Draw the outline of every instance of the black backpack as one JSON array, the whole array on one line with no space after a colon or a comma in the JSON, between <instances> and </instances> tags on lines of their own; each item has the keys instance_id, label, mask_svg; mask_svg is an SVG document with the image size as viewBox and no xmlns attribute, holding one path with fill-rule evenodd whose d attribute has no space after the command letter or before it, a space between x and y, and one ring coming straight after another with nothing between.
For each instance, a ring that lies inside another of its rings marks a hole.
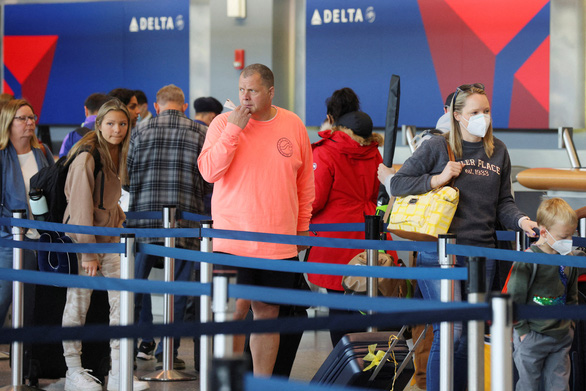
<instances>
[{"instance_id":1,"label":"black backpack","mask_svg":"<svg viewBox=\"0 0 586 391\"><path fill-rule=\"evenodd\" d=\"M51 222L62 223L65 210L67 206L67 201L64 190L70 164L76 157L67 162L67 156L63 156L52 166L43 168L30 178L30 192L41 190L46 199L48 207L48 215L45 220ZM96 178L98 173L102 170L101 158L97 149L94 149L91 153L95 161L94 178ZM99 208L103 210L104 175L102 175ZM87 150L82 150L77 153L87 152Z\"/></svg>"}]
</instances>

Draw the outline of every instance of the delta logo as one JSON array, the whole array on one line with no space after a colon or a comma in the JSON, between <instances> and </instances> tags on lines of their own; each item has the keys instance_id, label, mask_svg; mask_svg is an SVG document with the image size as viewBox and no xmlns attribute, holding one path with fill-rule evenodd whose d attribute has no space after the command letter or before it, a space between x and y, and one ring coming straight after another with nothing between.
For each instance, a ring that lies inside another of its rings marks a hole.
<instances>
[{"instance_id":1,"label":"delta logo","mask_svg":"<svg viewBox=\"0 0 586 391\"><path fill-rule=\"evenodd\" d=\"M352 23L361 23L365 22L373 23L377 17L373 6L368 6L363 13L361 8L331 9L327 9L321 10L315 9L311 19L311 25L317 26L322 25L329 24Z\"/></svg>"},{"instance_id":2,"label":"delta logo","mask_svg":"<svg viewBox=\"0 0 586 391\"><path fill-rule=\"evenodd\" d=\"M179 15L174 18L170 16L142 17L132 17L129 28L129 32L149 31L172 30L178 30L180 31L184 29L185 23L183 19L183 15Z\"/></svg>"}]
</instances>

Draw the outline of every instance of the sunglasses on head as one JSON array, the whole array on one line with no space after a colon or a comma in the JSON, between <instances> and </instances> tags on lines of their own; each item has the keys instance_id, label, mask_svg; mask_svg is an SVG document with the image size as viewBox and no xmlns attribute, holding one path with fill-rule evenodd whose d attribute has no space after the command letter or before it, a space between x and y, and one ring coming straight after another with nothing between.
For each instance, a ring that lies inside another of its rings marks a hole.
<instances>
[{"instance_id":1,"label":"sunglasses on head","mask_svg":"<svg viewBox=\"0 0 586 391\"><path fill-rule=\"evenodd\" d=\"M473 84L464 84L458 87L457 88L452 99L452 106L453 106L459 93L459 92L463 92L472 90L473 88L480 89L484 91L485 87L484 84L480 83L475 83Z\"/></svg>"}]
</instances>

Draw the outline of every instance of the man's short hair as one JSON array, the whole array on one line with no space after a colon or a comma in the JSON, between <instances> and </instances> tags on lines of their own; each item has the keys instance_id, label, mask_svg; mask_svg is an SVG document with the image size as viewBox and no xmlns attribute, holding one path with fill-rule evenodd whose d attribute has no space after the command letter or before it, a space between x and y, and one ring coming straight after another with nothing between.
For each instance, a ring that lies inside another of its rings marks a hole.
<instances>
[{"instance_id":1,"label":"man's short hair","mask_svg":"<svg viewBox=\"0 0 586 391\"><path fill-rule=\"evenodd\" d=\"M86 98L84 105L87 109L90 114L97 114L101 106L107 101L111 99L111 97L102 93L93 93Z\"/></svg>"},{"instance_id":2,"label":"man's short hair","mask_svg":"<svg viewBox=\"0 0 586 391\"><path fill-rule=\"evenodd\" d=\"M137 101L139 105L146 104L148 103L147 97L146 97L145 93L141 90L134 90L134 94L136 97Z\"/></svg>"},{"instance_id":3,"label":"man's short hair","mask_svg":"<svg viewBox=\"0 0 586 391\"><path fill-rule=\"evenodd\" d=\"M262 64L252 64L244 68L241 73L242 77L246 78L256 73L259 74L264 85L269 88L274 86L274 75L272 71L266 66Z\"/></svg>"},{"instance_id":4,"label":"man's short hair","mask_svg":"<svg viewBox=\"0 0 586 391\"><path fill-rule=\"evenodd\" d=\"M158 105L164 105L170 102L176 103L181 105L185 103L185 97L183 91L178 87L172 84L170 84L161 88L157 93L156 98Z\"/></svg>"},{"instance_id":5,"label":"man's short hair","mask_svg":"<svg viewBox=\"0 0 586 391\"><path fill-rule=\"evenodd\" d=\"M550 230L553 225L559 224L577 227L578 220L577 216L573 208L564 200L560 198L551 198L543 201L538 208L537 213L536 220L538 224Z\"/></svg>"},{"instance_id":6,"label":"man's short hair","mask_svg":"<svg viewBox=\"0 0 586 391\"><path fill-rule=\"evenodd\" d=\"M132 90L124 88L116 88L109 92L108 95L112 97L118 98L121 102L127 105L129 104L131 99L135 96L135 92Z\"/></svg>"},{"instance_id":7,"label":"man's short hair","mask_svg":"<svg viewBox=\"0 0 586 391\"><path fill-rule=\"evenodd\" d=\"M223 109L223 105L216 99L212 97L201 97L194 100L193 106L196 114L207 112L212 112L218 115L222 113Z\"/></svg>"}]
</instances>

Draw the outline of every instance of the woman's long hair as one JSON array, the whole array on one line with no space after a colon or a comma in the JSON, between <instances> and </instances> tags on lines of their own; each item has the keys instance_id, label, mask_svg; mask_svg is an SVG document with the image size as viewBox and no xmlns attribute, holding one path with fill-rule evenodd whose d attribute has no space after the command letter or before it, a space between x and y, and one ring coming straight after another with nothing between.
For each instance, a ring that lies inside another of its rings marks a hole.
<instances>
[{"instance_id":1,"label":"woman's long hair","mask_svg":"<svg viewBox=\"0 0 586 391\"><path fill-rule=\"evenodd\" d=\"M116 171L112 158L109 151L109 144L104 138L101 131L102 122L107 114L112 111L120 111L126 116L128 123L128 130L122 142L118 144L119 152L119 167L117 172L123 185L127 184L128 179L127 166L127 157L130 139L130 115L126 106L118 98L113 98L102 105L97 114L95 126L96 130L88 133L71 149L67 156L67 161L74 159L80 151L86 151L90 153L97 149L101 157L106 161L102 164L109 166L114 171Z\"/></svg>"},{"instance_id":2,"label":"woman's long hair","mask_svg":"<svg viewBox=\"0 0 586 391\"><path fill-rule=\"evenodd\" d=\"M484 88L481 84L470 84L460 86L457 90L450 106L451 126L451 131L445 135L456 157L462 157L463 152L462 143L462 136L459 122L455 120L454 113L457 112L461 114L467 99L470 95L475 94L486 95ZM484 150L487 156L491 157L494 151L493 129L492 120L483 139Z\"/></svg>"},{"instance_id":3,"label":"woman's long hair","mask_svg":"<svg viewBox=\"0 0 586 391\"><path fill-rule=\"evenodd\" d=\"M12 124L17 111L24 106L29 106L34 114L34 110L31 104L26 99L14 99L7 102L2 108L0 112L0 150L4 150L8 145L10 141L10 133ZM40 148L40 144L35 134L32 135L30 142L31 147L36 148Z\"/></svg>"}]
</instances>

